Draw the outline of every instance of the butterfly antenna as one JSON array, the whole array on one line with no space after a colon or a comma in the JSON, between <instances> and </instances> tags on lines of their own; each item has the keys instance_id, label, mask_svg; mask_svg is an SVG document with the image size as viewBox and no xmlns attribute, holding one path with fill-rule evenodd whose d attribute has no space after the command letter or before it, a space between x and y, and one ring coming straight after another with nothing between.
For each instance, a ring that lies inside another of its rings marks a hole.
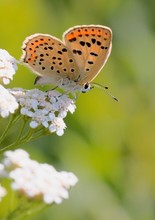
<instances>
[{"instance_id":1,"label":"butterfly antenna","mask_svg":"<svg viewBox=\"0 0 155 220\"><path fill-rule=\"evenodd\" d=\"M99 88L105 91L106 93L107 94L111 97L116 101L119 102L119 100L117 98L107 91L108 89L108 87L97 83L95 83L94 82L90 84L93 86Z\"/></svg>"}]
</instances>

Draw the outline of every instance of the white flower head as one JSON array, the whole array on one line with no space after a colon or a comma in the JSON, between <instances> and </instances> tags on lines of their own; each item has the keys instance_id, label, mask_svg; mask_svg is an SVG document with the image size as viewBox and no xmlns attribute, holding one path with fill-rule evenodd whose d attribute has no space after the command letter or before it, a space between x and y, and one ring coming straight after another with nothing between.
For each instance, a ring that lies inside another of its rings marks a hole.
<instances>
[{"instance_id":1,"label":"white flower head","mask_svg":"<svg viewBox=\"0 0 155 220\"><path fill-rule=\"evenodd\" d=\"M9 84L11 79L13 79L13 75L14 75L17 69L17 63L16 59L9 54L6 50L2 49L0 49L0 78L4 84Z\"/></svg>"},{"instance_id":2,"label":"white flower head","mask_svg":"<svg viewBox=\"0 0 155 220\"><path fill-rule=\"evenodd\" d=\"M10 90L5 89L1 84L0 87L0 113L1 117L6 118L4 117L8 117L10 113L13 114L18 107L18 104L15 98L9 91Z\"/></svg>"},{"instance_id":3,"label":"white flower head","mask_svg":"<svg viewBox=\"0 0 155 220\"><path fill-rule=\"evenodd\" d=\"M55 90L51 90L47 92L44 92L37 89L29 90L23 90L19 89L19 93L18 94L18 89L14 89L10 91L12 92L12 93L16 98L21 108L21 111L20 109L21 114L31 118L30 127L34 129L41 125L42 126L47 129L51 132L56 132L56 134L60 136L63 135L66 126L63 120L67 115L68 112L74 113L76 107L74 101L69 96L65 94L61 94L61 93Z\"/></svg>"},{"instance_id":4,"label":"white flower head","mask_svg":"<svg viewBox=\"0 0 155 220\"><path fill-rule=\"evenodd\" d=\"M73 173L64 171L60 172L56 171L54 167L50 165L46 164L42 164L30 159L28 153L23 150L19 149L14 151L9 151L5 153L5 157L4 162L6 159L11 161L9 163L17 164L17 162L19 166L12 167L12 168L9 172L9 177L12 181L12 188L28 198L33 199L41 199L44 203L49 204L55 203L59 204L64 200L62 199L67 199L69 196L68 190L77 183L78 179L77 178ZM26 162L22 162L22 160L26 160ZM7 163L9 162L5 163L3 164L9 164Z\"/></svg>"}]
</instances>

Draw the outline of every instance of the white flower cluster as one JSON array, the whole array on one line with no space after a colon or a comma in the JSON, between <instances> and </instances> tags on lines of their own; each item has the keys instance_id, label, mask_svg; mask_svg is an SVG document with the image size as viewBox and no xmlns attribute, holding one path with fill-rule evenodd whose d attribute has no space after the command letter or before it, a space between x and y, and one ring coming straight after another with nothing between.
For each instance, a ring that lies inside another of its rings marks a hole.
<instances>
[{"instance_id":1,"label":"white flower cluster","mask_svg":"<svg viewBox=\"0 0 155 220\"><path fill-rule=\"evenodd\" d=\"M63 135L66 126L63 120L66 116L68 111L72 113L75 111L75 107L76 107L73 100L69 98L67 94L62 94L55 90L51 90L47 92L44 92L37 89L30 90L14 89L9 91L11 91L11 92L16 98L21 108L21 114L27 116L31 118L30 126L31 128L35 128L41 125L46 128L52 133L52 132L56 132L56 134L60 136Z\"/></svg>"},{"instance_id":2,"label":"white flower cluster","mask_svg":"<svg viewBox=\"0 0 155 220\"><path fill-rule=\"evenodd\" d=\"M30 159L28 153L21 149L17 149L19 150L5 152L5 157L3 163L5 168L5 172L8 173L8 177L12 180L12 188L28 198L33 199L41 199L44 203L49 204L55 203L59 204L64 200L62 199L67 199L69 196L68 190L77 183L78 179L73 173L69 172L61 171L63 172L57 172L53 166L46 164L42 164Z\"/></svg>"},{"instance_id":3,"label":"white flower cluster","mask_svg":"<svg viewBox=\"0 0 155 220\"><path fill-rule=\"evenodd\" d=\"M0 49L0 79L3 84L7 84L13 79L13 75L14 75L17 69L17 65L16 64L17 62L6 50ZM13 114L18 107L18 104L16 100L10 92L1 85L0 86L0 114L2 118L8 117L10 113Z\"/></svg>"}]
</instances>

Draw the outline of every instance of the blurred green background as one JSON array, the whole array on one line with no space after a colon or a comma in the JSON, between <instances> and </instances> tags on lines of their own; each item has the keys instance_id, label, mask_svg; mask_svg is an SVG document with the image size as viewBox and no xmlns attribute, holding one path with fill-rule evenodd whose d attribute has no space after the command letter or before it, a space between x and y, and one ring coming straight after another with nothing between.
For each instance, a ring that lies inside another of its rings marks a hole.
<instances>
[{"instance_id":1,"label":"blurred green background","mask_svg":"<svg viewBox=\"0 0 155 220\"><path fill-rule=\"evenodd\" d=\"M47 33L55 36L61 38L63 32L74 25L91 24L97 24L109 26L113 31L113 47L111 55L106 65L99 75L94 81L108 86L113 95L120 99L120 103L117 103L99 89L94 89L87 93L81 95L77 101L77 107L76 111L73 115L69 114L66 119L67 128L64 135L60 137L52 135L27 144L19 147L21 147L30 152L32 158L42 162L53 164L59 170L73 171L79 179L78 184L70 191L70 198L59 205L55 205L38 214L30 218L32 220L49 220L53 219L72 220L155 220L155 97L154 99L155 88L155 0L149 0L65 0L0 0L0 48L6 49L15 57L19 59L21 55L21 45L26 36L36 33ZM23 66L19 66L19 69L10 87L23 87L29 89L34 87L33 82L35 77L30 70ZM4 203L1 203L0 210L0 214L4 209ZM0 127L1 133L4 128Z\"/></svg>"}]
</instances>

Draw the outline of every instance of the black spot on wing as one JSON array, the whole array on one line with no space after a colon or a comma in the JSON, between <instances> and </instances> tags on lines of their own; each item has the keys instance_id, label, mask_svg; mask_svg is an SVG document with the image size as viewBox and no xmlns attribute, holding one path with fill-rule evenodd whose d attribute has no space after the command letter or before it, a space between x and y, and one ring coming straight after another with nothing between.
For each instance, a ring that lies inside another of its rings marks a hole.
<instances>
[{"instance_id":1,"label":"black spot on wing","mask_svg":"<svg viewBox=\"0 0 155 220\"><path fill-rule=\"evenodd\" d=\"M91 47L91 44L88 42L86 42L87 47Z\"/></svg>"},{"instance_id":2,"label":"black spot on wing","mask_svg":"<svg viewBox=\"0 0 155 220\"><path fill-rule=\"evenodd\" d=\"M101 46L101 49L103 49L107 50L108 48L109 47Z\"/></svg>"},{"instance_id":3,"label":"black spot on wing","mask_svg":"<svg viewBox=\"0 0 155 220\"><path fill-rule=\"evenodd\" d=\"M101 44L101 43L102 42L98 41L96 42L99 47Z\"/></svg>"},{"instance_id":4,"label":"black spot on wing","mask_svg":"<svg viewBox=\"0 0 155 220\"><path fill-rule=\"evenodd\" d=\"M90 55L94 56L98 56L99 55L93 52L90 52Z\"/></svg>"},{"instance_id":5,"label":"black spot on wing","mask_svg":"<svg viewBox=\"0 0 155 220\"><path fill-rule=\"evenodd\" d=\"M96 41L96 40L97 39L93 38L91 40L94 45Z\"/></svg>"},{"instance_id":6,"label":"black spot on wing","mask_svg":"<svg viewBox=\"0 0 155 220\"><path fill-rule=\"evenodd\" d=\"M73 49L73 53L75 54L82 55L82 51L80 50Z\"/></svg>"},{"instance_id":7,"label":"black spot on wing","mask_svg":"<svg viewBox=\"0 0 155 220\"><path fill-rule=\"evenodd\" d=\"M85 46L85 42L84 41L80 41L80 45L83 46Z\"/></svg>"},{"instance_id":8,"label":"black spot on wing","mask_svg":"<svg viewBox=\"0 0 155 220\"><path fill-rule=\"evenodd\" d=\"M76 37L74 37L70 39L69 42L73 42L76 41Z\"/></svg>"},{"instance_id":9,"label":"black spot on wing","mask_svg":"<svg viewBox=\"0 0 155 220\"><path fill-rule=\"evenodd\" d=\"M88 64L94 64L94 62L92 61L88 61Z\"/></svg>"},{"instance_id":10,"label":"black spot on wing","mask_svg":"<svg viewBox=\"0 0 155 220\"><path fill-rule=\"evenodd\" d=\"M62 55L62 52L61 51L57 51L59 52L57 53Z\"/></svg>"},{"instance_id":11,"label":"black spot on wing","mask_svg":"<svg viewBox=\"0 0 155 220\"><path fill-rule=\"evenodd\" d=\"M64 48L63 47L62 52L67 52L67 50L68 49Z\"/></svg>"}]
</instances>

